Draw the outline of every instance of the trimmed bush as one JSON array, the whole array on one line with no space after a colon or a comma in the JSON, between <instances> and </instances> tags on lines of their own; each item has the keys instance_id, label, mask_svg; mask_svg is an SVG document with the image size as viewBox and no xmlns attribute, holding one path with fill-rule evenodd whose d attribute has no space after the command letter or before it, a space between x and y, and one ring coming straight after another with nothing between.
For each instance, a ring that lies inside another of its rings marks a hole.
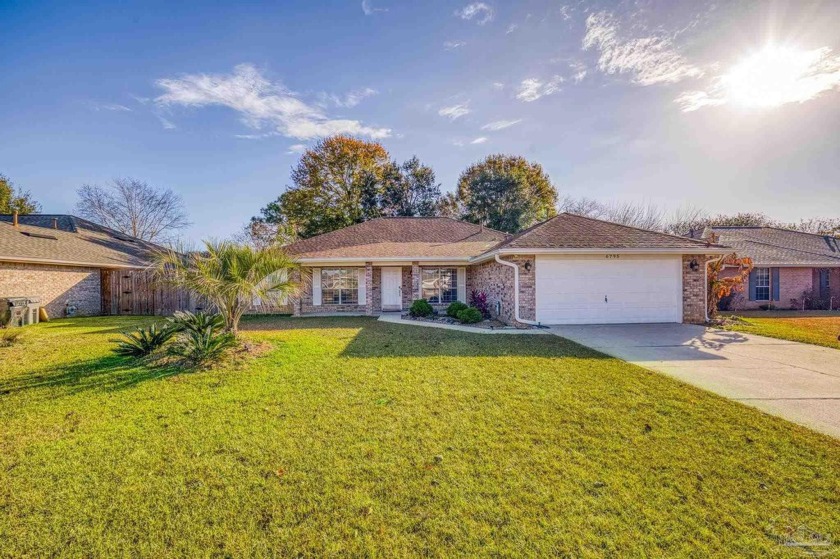
<instances>
[{"instance_id":1,"label":"trimmed bush","mask_svg":"<svg viewBox=\"0 0 840 559\"><path fill-rule=\"evenodd\" d=\"M430 316L434 314L434 310L427 300L423 299L419 299L413 301L409 311L411 316L416 317L426 317Z\"/></svg>"},{"instance_id":2,"label":"trimmed bush","mask_svg":"<svg viewBox=\"0 0 840 559\"><path fill-rule=\"evenodd\" d=\"M457 318L458 312L468 308L469 306L459 301L455 301L448 306L446 313L449 317Z\"/></svg>"},{"instance_id":3,"label":"trimmed bush","mask_svg":"<svg viewBox=\"0 0 840 559\"><path fill-rule=\"evenodd\" d=\"M477 323L483 320L482 314L480 310L474 307L468 307L462 310L457 313L457 317L462 323L466 324L470 324Z\"/></svg>"},{"instance_id":4,"label":"trimmed bush","mask_svg":"<svg viewBox=\"0 0 840 559\"><path fill-rule=\"evenodd\" d=\"M136 357L144 357L149 355L164 345L177 331L177 329L166 325L159 328L155 323L147 328L139 328L133 332L122 333L123 338L114 340L116 347L112 350L118 355Z\"/></svg>"}]
</instances>

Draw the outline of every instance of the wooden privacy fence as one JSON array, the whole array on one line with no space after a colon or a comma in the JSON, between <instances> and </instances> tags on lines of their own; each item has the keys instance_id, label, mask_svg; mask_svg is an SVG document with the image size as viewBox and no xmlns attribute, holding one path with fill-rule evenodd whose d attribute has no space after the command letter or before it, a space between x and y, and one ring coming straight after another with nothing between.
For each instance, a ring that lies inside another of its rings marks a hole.
<instances>
[{"instance_id":1,"label":"wooden privacy fence","mask_svg":"<svg viewBox=\"0 0 840 559\"><path fill-rule=\"evenodd\" d=\"M122 270L102 269L101 276L102 312L107 315L170 315L177 311L190 311L194 312L206 309L206 305L187 291L156 281L151 270Z\"/></svg>"}]
</instances>

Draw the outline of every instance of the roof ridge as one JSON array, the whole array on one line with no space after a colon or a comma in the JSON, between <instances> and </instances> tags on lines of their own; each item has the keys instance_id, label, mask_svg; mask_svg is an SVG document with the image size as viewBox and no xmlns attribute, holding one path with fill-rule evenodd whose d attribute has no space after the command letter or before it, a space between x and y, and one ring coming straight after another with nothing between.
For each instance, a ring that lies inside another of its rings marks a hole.
<instances>
[{"instance_id":1,"label":"roof ridge","mask_svg":"<svg viewBox=\"0 0 840 559\"><path fill-rule=\"evenodd\" d=\"M699 245L708 246L722 246L718 244L706 241L660 231L656 231L635 226L628 225L604 219L595 218L588 216L566 212L557 215L559 216L564 214L589 220L613 225L647 233L651 233L683 240L687 240Z\"/></svg>"},{"instance_id":2,"label":"roof ridge","mask_svg":"<svg viewBox=\"0 0 840 559\"><path fill-rule=\"evenodd\" d=\"M821 238L829 237L830 238L837 238L830 234L826 234L814 233L781 227L775 226L708 226L712 229L726 229L731 230L742 229L746 230L747 229L770 229L783 232L790 233L814 236Z\"/></svg>"}]
</instances>

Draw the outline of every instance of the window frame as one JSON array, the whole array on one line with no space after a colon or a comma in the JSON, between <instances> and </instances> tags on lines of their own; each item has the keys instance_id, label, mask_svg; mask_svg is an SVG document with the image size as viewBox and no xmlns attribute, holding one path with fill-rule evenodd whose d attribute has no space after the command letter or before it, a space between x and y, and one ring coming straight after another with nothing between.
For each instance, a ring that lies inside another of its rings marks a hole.
<instances>
[{"instance_id":1,"label":"window frame","mask_svg":"<svg viewBox=\"0 0 840 559\"><path fill-rule=\"evenodd\" d=\"M357 268L347 267L345 268L320 268L321 302L322 305L359 305L359 274ZM347 281L349 285L338 287L327 287L324 282L330 279L329 274L337 272L348 274L344 276L333 277L333 285L337 282ZM326 294L336 292L336 300Z\"/></svg>"},{"instance_id":2,"label":"window frame","mask_svg":"<svg viewBox=\"0 0 840 559\"><path fill-rule=\"evenodd\" d=\"M421 297L427 300L430 304L443 305L447 305L458 300L458 267L441 266L439 267L421 268ZM446 280L451 280L451 284L446 287L442 285L443 273L449 276ZM431 287L426 287L427 277L427 273L435 276L428 279L436 284ZM431 292L431 296L426 295Z\"/></svg>"},{"instance_id":3,"label":"window frame","mask_svg":"<svg viewBox=\"0 0 840 559\"><path fill-rule=\"evenodd\" d=\"M755 268L755 286L754 301L770 301L772 294L772 285L771 272L770 268L764 267L759 268ZM760 291L766 289L766 298L759 295ZM766 279L764 276L766 273ZM766 280L766 286L764 283Z\"/></svg>"}]
</instances>

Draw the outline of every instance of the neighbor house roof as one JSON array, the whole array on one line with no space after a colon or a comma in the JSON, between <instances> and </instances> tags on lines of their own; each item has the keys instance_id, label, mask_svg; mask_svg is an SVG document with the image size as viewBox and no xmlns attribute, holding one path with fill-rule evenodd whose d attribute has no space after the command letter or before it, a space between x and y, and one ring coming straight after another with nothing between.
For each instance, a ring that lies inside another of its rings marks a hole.
<instances>
[{"instance_id":1,"label":"neighbor house roof","mask_svg":"<svg viewBox=\"0 0 840 559\"><path fill-rule=\"evenodd\" d=\"M562 213L513 236L493 248L503 252L538 250L566 250L570 251L607 250L625 251L629 250L660 251L719 252L720 246L703 241L638 228L568 213Z\"/></svg>"},{"instance_id":2,"label":"neighbor house roof","mask_svg":"<svg viewBox=\"0 0 840 559\"><path fill-rule=\"evenodd\" d=\"M379 218L299 241L286 246L287 252L301 260L368 259L416 260L421 259L465 259L484 252L506 238L507 234L474 224L443 217L395 217L390 218Z\"/></svg>"},{"instance_id":3,"label":"neighbor house roof","mask_svg":"<svg viewBox=\"0 0 840 559\"><path fill-rule=\"evenodd\" d=\"M19 216L19 225L15 228L12 215L0 214L0 261L89 266L107 268L140 268L150 265L154 252L162 249L157 245L146 242L75 216L59 214L36 214Z\"/></svg>"},{"instance_id":4,"label":"neighbor house roof","mask_svg":"<svg viewBox=\"0 0 840 559\"><path fill-rule=\"evenodd\" d=\"M712 232L720 243L729 246L740 256L750 257L755 265L764 266L840 266L840 240L830 235L819 235L772 227L713 227L705 229L704 236L708 237Z\"/></svg>"}]
</instances>

